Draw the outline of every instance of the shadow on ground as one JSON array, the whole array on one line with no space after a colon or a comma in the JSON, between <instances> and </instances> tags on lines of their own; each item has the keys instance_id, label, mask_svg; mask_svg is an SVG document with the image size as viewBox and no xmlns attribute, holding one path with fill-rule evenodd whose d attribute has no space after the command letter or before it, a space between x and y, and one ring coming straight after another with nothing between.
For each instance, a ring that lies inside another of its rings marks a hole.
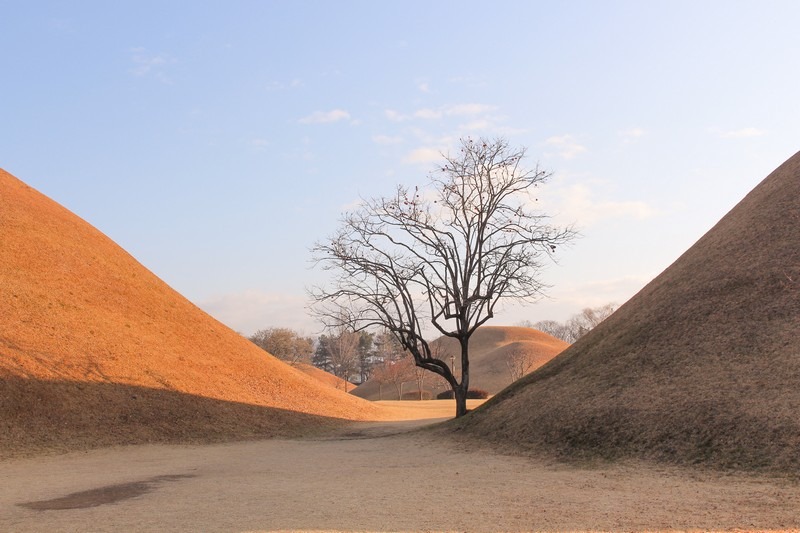
<instances>
[{"instance_id":1,"label":"shadow on ground","mask_svg":"<svg viewBox=\"0 0 800 533\"><path fill-rule=\"evenodd\" d=\"M344 426L350 421L275 408L213 399L174 391L118 384L63 381L12 378L0 378L0 459L39 453L72 451L118 445L153 443L205 443L271 437L297 437L323 434Z\"/></svg>"}]
</instances>

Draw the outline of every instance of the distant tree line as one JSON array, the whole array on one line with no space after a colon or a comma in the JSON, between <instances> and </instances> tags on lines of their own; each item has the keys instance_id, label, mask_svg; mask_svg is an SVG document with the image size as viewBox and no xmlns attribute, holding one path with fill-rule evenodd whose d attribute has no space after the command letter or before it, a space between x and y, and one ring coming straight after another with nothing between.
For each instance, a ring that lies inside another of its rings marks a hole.
<instances>
[{"instance_id":1,"label":"distant tree line","mask_svg":"<svg viewBox=\"0 0 800 533\"><path fill-rule=\"evenodd\" d=\"M345 330L331 331L314 339L289 328L267 328L259 330L247 338L252 342L274 356L292 365L304 363L310 364L329 372L346 381L359 383L367 380L374 366L380 359L375 352L374 334L367 332L354 332Z\"/></svg>"},{"instance_id":2,"label":"distant tree line","mask_svg":"<svg viewBox=\"0 0 800 533\"><path fill-rule=\"evenodd\" d=\"M544 320L533 323L527 320L519 323L520 326L533 328L563 340L569 343L573 343L591 330L612 314L616 310L617 306L613 302L602 306L591 308L584 308L581 312L574 315L564 322L560 322L553 320Z\"/></svg>"},{"instance_id":3,"label":"distant tree line","mask_svg":"<svg viewBox=\"0 0 800 533\"><path fill-rule=\"evenodd\" d=\"M383 398L383 387L389 387L395 393L392 397L403 398L405 385L411 383L415 384L421 400L426 379L432 389L446 388L447 382L437 375L427 373L415 364L414 359L388 330L373 332L364 331L356 332L341 327L329 330L315 339L288 328L268 328L259 330L248 338L252 342L274 356L290 364L309 363L334 375L347 382L359 384L372 378L379 384L379 396ZM563 322L545 320L536 322L524 321L517 325L539 330L571 343L577 340L613 313L617 307L614 303L593 308L586 308ZM512 382L529 372L533 362L529 354L521 349L508 354L506 363ZM446 359L439 344L435 342L430 345L436 357Z\"/></svg>"}]
</instances>

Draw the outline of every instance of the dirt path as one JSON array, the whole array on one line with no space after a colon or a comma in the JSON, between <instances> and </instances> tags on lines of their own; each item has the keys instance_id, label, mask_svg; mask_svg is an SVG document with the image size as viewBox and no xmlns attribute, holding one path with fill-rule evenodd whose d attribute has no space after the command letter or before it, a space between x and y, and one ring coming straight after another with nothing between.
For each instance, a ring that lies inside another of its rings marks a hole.
<instances>
[{"instance_id":1,"label":"dirt path","mask_svg":"<svg viewBox=\"0 0 800 533\"><path fill-rule=\"evenodd\" d=\"M397 432L425 422L408 420L396 423L352 426L340 435L316 440L275 440L204 446L139 446L0 462L0 531L307 531L541 531L593 530L612 531L659 530L800 529L800 486L786 482L739 476L699 475L679 470L626 466L581 469L482 451L462 450L429 435ZM435 409L424 415L435 421Z\"/></svg>"}]
</instances>

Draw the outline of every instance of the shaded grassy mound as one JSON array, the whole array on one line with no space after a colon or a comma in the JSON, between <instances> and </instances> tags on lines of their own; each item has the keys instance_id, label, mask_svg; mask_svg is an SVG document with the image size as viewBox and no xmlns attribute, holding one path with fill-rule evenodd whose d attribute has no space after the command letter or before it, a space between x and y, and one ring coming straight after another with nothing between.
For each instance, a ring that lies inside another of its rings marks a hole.
<instances>
[{"instance_id":1,"label":"shaded grassy mound","mask_svg":"<svg viewBox=\"0 0 800 533\"><path fill-rule=\"evenodd\" d=\"M319 432L336 426L342 420L278 408L220 400L169 390L111 383L76 381L48 381L13 377L0 381L0 391L4 412L0 420L0 458L46 451L66 451L112 445L146 443L199 443L218 442L236 439L295 436Z\"/></svg>"},{"instance_id":2,"label":"shaded grassy mound","mask_svg":"<svg viewBox=\"0 0 800 533\"><path fill-rule=\"evenodd\" d=\"M716 467L798 472L800 468L800 152L772 173L679 259L604 322L548 364L519 381L457 424L467 433L522 449L553 452L567 458L604 458L635 457L682 464L700 464Z\"/></svg>"},{"instance_id":3,"label":"shaded grassy mound","mask_svg":"<svg viewBox=\"0 0 800 533\"><path fill-rule=\"evenodd\" d=\"M500 326L483 326L477 330L470 340L470 388L484 390L491 394L495 394L511 383L511 377L506 362L509 355L514 352L524 352L532 364L531 371L547 362L567 347L568 343L537 330L522 327ZM369 380L352 391L354 395L374 401L379 399L390 400L397 399L397 392L392 384L384 384L382 388L373 380ZM433 342L441 347L439 358L450 364L450 354L455 356L456 375L460 375L460 347L454 339L443 337ZM424 389L434 396L445 388L435 390L432 386L434 374L430 374ZM411 378L403 387L404 395L419 390Z\"/></svg>"},{"instance_id":4,"label":"shaded grassy mound","mask_svg":"<svg viewBox=\"0 0 800 533\"><path fill-rule=\"evenodd\" d=\"M324 385L276 359L203 312L157 278L112 241L78 217L0 169L0 411L0 427L16 438L0 440L4 449L40 448L78 440L86 445L145 441L149 438L126 427L134 408L155 413L162 412L144 400L156 396L143 394L143 400L132 404L126 394L90 395L99 383L170 392L181 399L186 423L170 432L169 409L165 412L159 440L182 440L186 434L219 436L218 428L224 428L228 439L253 435L252 415L239 420L226 418L230 410L210 410L213 416L195 417L190 414L193 397L200 409L200 398L258 406L265 419L256 425L264 435L287 425L285 416L272 416L276 411L290 411L332 419L360 419L381 417L377 407ZM48 432L39 431L37 418L23 415L38 410L43 403L65 421ZM78 427L71 422L81 419L104 421Z\"/></svg>"}]
</instances>

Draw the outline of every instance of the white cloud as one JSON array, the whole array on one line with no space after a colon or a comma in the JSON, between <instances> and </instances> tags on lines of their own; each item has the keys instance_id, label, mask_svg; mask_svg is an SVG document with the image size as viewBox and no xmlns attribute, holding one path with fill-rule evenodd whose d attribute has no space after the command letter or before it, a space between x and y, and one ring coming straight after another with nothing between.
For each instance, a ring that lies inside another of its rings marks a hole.
<instances>
[{"instance_id":1,"label":"white cloud","mask_svg":"<svg viewBox=\"0 0 800 533\"><path fill-rule=\"evenodd\" d=\"M496 109L496 106L474 103L470 103L466 104L459 104L445 107L445 114L453 116L476 115L492 111Z\"/></svg>"},{"instance_id":2,"label":"white cloud","mask_svg":"<svg viewBox=\"0 0 800 533\"><path fill-rule=\"evenodd\" d=\"M584 184L575 184L568 187L548 191L548 204L554 204L547 210L558 213L558 218L566 223L576 223L579 228L585 228L602 221L623 218L642 220L652 217L658 214L657 210L643 201L630 201L598 200L588 185Z\"/></svg>"},{"instance_id":3,"label":"white cloud","mask_svg":"<svg viewBox=\"0 0 800 533\"><path fill-rule=\"evenodd\" d=\"M229 327L246 335L252 334L259 329L270 327L286 327L306 332L311 332L316 328L316 324L308 315L306 308L307 300L302 296L277 293L269 293L257 290L248 290L243 292L226 294L213 297L199 304L201 308Z\"/></svg>"},{"instance_id":4,"label":"white cloud","mask_svg":"<svg viewBox=\"0 0 800 533\"><path fill-rule=\"evenodd\" d=\"M388 109L384 111L385 116L390 120L394 122L402 122L408 119L408 117L394 110Z\"/></svg>"},{"instance_id":5,"label":"white cloud","mask_svg":"<svg viewBox=\"0 0 800 533\"><path fill-rule=\"evenodd\" d=\"M564 159L571 159L584 152L587 150L584 146L576 142L574 138L568 134L558 136L552 136L545 140L545 145L557 150L557 154Z\"/></svg>"},{"instance_id":6,"label":"white cloud","mask_svg":"<svg viewBox=\"0 0 800 533\"><path fill-rule=\"evenodd\" d=\"M272 91L291 89L299 88L304 86L303 80L295 78L288 82L274 81L269 82L266 86L267 90Z\"/></svg>"},{"instance_id":7,"label":"white cloud","mask_svg":"<svg viewBox=\"0 0 800 533\"><path fill-rule=\"evenodd\" d=\"M420 91L424 93L430 93L430 88L428 83L426 82L420 82L416 85Z\"/></svg>"},{"instance_id":8,"label":"white cloud","mask_svg":"<svg viewBox=\"0 0 800 533\"><path fill-rule=\"evenodd\" d=\"M482 119L469 122L460 126L461 130L471 131L486 130L492 128L493 124L489 120Z\"/></svg>"},{"instance_id":9,"label":"white cloud","mask_svg":"<svg viewBox=\"0 0 800 533\"><path fill-rule=\"evenodd\" d=\"M722 132L721 135L722 138L749 138L763 136L766 132L760 129L752 127L748 127L735 130L731 130Z\"/></svg>"},{"instance_id":10,"label":"white cloud","mask_svg":"<svg viewBox=\"0 0 800 533\"><path fill-rule=\"evenodd\" d=\"M372 138L373 142L380 145L394 145L403 143L403 138L399 136L378 135L374 135Z\"/></svg>"},{"instance_id":11,"label":"white cloud","mask_svg":"<svg viewBox=\"0 0 800 533\"><path fill-rule=\"evenodd\" d=\"M622 139L623 144L629 144L634 142L644 136L646 132L643 128L636 127L617 132Z\"/></svg>"},{"instance_id":12,"label":"white cloud","mask_svg":"<svg viewBox=\"0 0 800 533\"><path fill-rule=\"evenodd\" d=\"M341 212L351 212L356 210L360 208L364 203L364 199L359 198L352 201L342 205L339 208Z\"/></svg>"},{"instance_id":13,"label":"white cloud","mask_svg":"<svg viewBox=\"0 0 800 533\"><path fill-rule=\"evenodd\" d=\"M175 63L175 60L163 54L150 54L142 47L131 48L132 55L131 60L135 66L129 70L134 76L141 77L153 74L156 78L165 83L171 83L164 73L164 67L169 64Z\"/></svg>"},{"instance_id":14,"label":"white cloud","mask_svg":"<svg viewBox=\"0 0 800 533\"><path fill-rule=\"evenodd\" d=\"M606 279L592 280L587 282L571 283L567 282L553 290L552 296L563 304L567 304L570 308L574 309L573 313L578 313L582 309L588 307L595 307L614 302L619 307L639 291L654 278L656 274L648 275L635 275Z\"/></svg>"},{"instance_id":15,"label":"white cloud","mask_svg":"<svg viewBox=\"0 0 800 533\"><path fill-rule=\"evenodd\" d=\"M410 119L433 120L441 119L445 117L462 116L475 116L491 112L497 109L496 106L476 103L467 103L465 104L458 104L436 107L438 108L422 108L416 110L409 115L405 115L395 110L388 109L384 111L385 116L390 120L396 122L402 122Z\"/></svg>"},{"instance_id":16,"label":"white cloud","mask_svg":"<svg viewBox=\"0 0 800 533\"><path fill-rule=\"evenodd\" d=\"M405 157L404 161L407 163L417 164L422 163L428 163L441 160L442 157L441 150L427 147L422 147L412 151Z\"/></svg>"},{"instance_id":17,"label":"white cloud","mask_svg":"<svg viewBox=\"0 0 800 533\"><path fill-rule=\"evenodd\" d=\"M645 134L645 130L641 128L638 127L625 130L619 132L622 136L626 137L635 138L641 137Z\"/></svg>"},{"instance_id":18,"label":"white cloud","mask_svg":"<svg viewBox=\"0 0 800 533\"><path fill-rule=\"evenodd\" d=\"M414 118L427 119L440 119L443 115L442 111L438 110L430 109L420 109L413 113Z\"/></svg>"},{"instance_id":19,"label":"white cloud","mask_svg":"<svg viewBox=\"0 0 800 533\"><path fill-rule=\"evenodd\" d=\"M330 111L317 111L299 120L300 123L305 124L311 124L330 123L350 119L350 115L347 111L339 109L335 109Z\"/></svg>"},{"instance_id":20,"label":"white cloud","mask_svg":"<svg viewBox=\"0 0 800 533\"><path fill-rule=\"evenodd\" d=\"M249 141L250 146L256 149L261 150L265 148L271 144L269 140L261 138L254 138Z\"/></svg>"}]
</instances>

